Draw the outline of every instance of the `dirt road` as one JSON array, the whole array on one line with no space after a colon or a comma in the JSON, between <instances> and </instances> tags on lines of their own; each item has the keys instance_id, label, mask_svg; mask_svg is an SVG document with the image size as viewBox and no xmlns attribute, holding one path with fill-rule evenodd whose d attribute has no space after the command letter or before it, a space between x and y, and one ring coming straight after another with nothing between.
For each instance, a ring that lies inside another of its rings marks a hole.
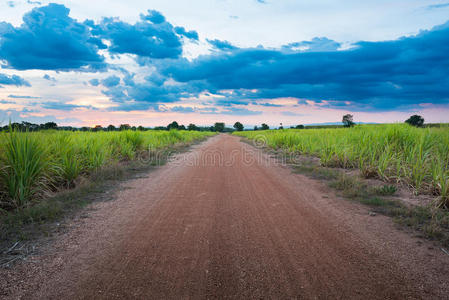
<instances>
[{"instance_id":1,"label":"dirt road","mask_svg":"<svg viewBox=\"0 0 449 300\"><path fill-rule=\"evenodd\" d=\"M440 249L396 229L390 219L382 216L370 217L366 208L335 197L323 184L290 172L288 168L274 165L270 158L233 136L223 134L210 139L143 178L125 183L116 200L98 204L88 218L73 225L69 232L53 245L49 254L33 258L16 271L27 275L11 293L10 297L39 298L152 298L157 299L178 298L283 298L403 298L446 297L448 291L449 259Z\"/></svg>"}]
</instances>

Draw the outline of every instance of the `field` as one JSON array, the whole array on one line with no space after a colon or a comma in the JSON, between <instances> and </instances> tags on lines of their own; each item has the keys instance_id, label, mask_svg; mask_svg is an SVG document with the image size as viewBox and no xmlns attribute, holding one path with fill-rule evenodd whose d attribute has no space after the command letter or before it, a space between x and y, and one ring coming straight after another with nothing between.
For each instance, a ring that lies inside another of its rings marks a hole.
<instances>
[{"instance_id":1,"label":"field","mask_svg":"<svg viewBox=\"0 0 449 300\"><path fill-rule=\"evenodd\" d=\"M378 178L385 181L409 185L417 194L422 193L438 196L438 200L435 205L440 207L449 206L449 127L433 128L417 128L404 124L391 124L389 125L359 125L352 128L320 129L298 130L294 129L280 130L235 132L236 135L256 140L274 149L281 149L288 152L292 152L319 157L322 165L327 167L358 168L365 178Z\"/></svg>"},{"instance_id":2,"label":"field","mask_svg":"<svg viewBox=\"0 0 449 300\"><path fill-rule=\"evenodd\" d=\"M106 166L117 162L135 160L139 154L166 150L177 144L187 144L213 134L209 132L185 131L153 131L87 132L50 131L0 133L0 209L4 211L26 207L38 201L45 196L46 192L74 187L78 179Z\"/></svg>"},{"instance_id":3,"label":"field","mask_svg":"<svg viewBox=\"0 0 449 300\"><path fill-rule=\"evenodd\" d=\"M296 174L296 167L286 168L265 160L264 149L257 149L236 135L220 134L202 143L155 170L137 168L135 175L96 181L98 174L109 174L106 169L117 161L133 159L133 149L145 149L154 136L161 150L191 133L174 131L150 132L113 132L81 133L47 132L6 136L5 150L16 144L21 145L16 157L27 157L18 167L40 174L31 191L31 205L9 211L0 220L0 254L0 289L0 294L7 299L52 299L129 298L130 292L134 298L206 298L210 297L240 299L265 298L362 298L388 298L445 299L448 293L447 281L449 234L449 212L429 206L400 206L388 189L375 189L368 198L356 181L339 182L339 177L323 181ZM394 139L410 132L410 139L431 139L433 147L421 147L432 155L445 132L391 126L393 127L316 130L280 130L263 132L243 133L264 136L276 148L291 140L291 151L298 151L299 137L304 136L317 146L315 155L319 155L320 143L346 141L334 147L355 148L361 135L371 139ZM39 197L44 190L71 185L63 170L73 163L60 162L68 157L59 148L75 149L82 171L90 176L78 175L92 188L82 189L85 185L75 180L76 188L64 191L51 198ZM357 204L358 198L343 202L340 194L351 185L359 191L364 205ZM41 167L38 159L28 159L26 153L41 153L20 149L33 149L30 145L46 149L46 156L35 156L47 162ZM314 170L332 173L359 173L319 166L314 157ZM400 230L384 215L389 215L407 225L409 230ZM350 159L343 165L336 158L326 160L326 164L351 167ZM126 168L137 165L139 155L135 154L134 161L125 163ZM60 143L50 144L52 134L61 139ZM394 185L370 180L381 187ZM72 142L68 144L63 135L68 135ZM429 178L425 177L422 186L427 186ZM407 182L407 177L401 175L401 181ZM341 186L330 186L334 180ZM388 147L398 146L391 141ZM433 239L428 241L417 236Z\"/></svg>"}]
</instances>

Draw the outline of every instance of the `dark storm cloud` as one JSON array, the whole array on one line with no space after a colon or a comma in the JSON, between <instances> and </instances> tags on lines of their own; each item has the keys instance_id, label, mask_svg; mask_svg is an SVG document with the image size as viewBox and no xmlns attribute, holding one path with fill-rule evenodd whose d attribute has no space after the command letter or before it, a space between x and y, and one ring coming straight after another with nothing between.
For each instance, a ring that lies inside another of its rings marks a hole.
<instances>
[{"instance_id":1,"label":"dark storm cloud","mask_svg":"<svg viewBox=\"0 0 449 300\"><path fill-rule=\"evenodd\" d=\"M327 46L320 51L296 52L258 48L242 48L227 52L220 52L190 61L182 59L160 65L160 73L182 83L203 81L209 91L234 90L234 95L239 95L239 91L258 90L253 93L245 93L239 97L245 99L288 97L293 97L316 100L331 100L334 107L345 106L349 100L351 106L361 109L391 109L427 102L447 105L449 86L449 23L424 32L414 36L401 38L393 41L377 42L358 42L353 49L340 51L332 50ZM333 45L334 49L338 45L325 40L325 45Z\"/></svg>"},{"instance_id":2,"label":"dark storm cloud","mask_svg":"<svg viewBox=\"0 0 449 300\"><path fill-rule=\"evenodd\" d=\"M88 20L81 23L69 16L69 9L63 5L50 4L32 10L23 17L23 24L17 27L5 22L0 22L0 60L5 68L20 70L36 69L62 71L103 71L120 72L119 76L110 74L105 80L94 79L89 81L90 85L104 87L102 92L119 106L114 109L123 110L157 108L165 103L171 103L209 93L210 105L216 105L234 114L254 113L240 107L255 102L267 102L257 100L287 97L313 100L326 107L366 110L386 110L415 107L421 103L449 104L449 23L415 35L390 41L355 43L350 49L341 50L341 43L322 37L302 42L291 43L276 49L269 49L262 46L254 48L240 48L222 40L206 40L214 49L210 54L200 56L192 60L182 57L183 43L188 39L198 41L197 31L188 31L183 27L175 27L158 11L150 10L133 25L116 18L104 18L98 23ZM129 53L148 73L137 76L120 65L107 65L102 54L113 57ZM0 74L0 85L30 86L29 82L19 76Z\"/></svg>"},{"instance_id":3,"label":"dark storm cloud","mask_svg":"<svg viewBox=\"0 0 449 300\"><path fill-rule=\"evenodd\" d=\"M0 22L0 58L7 62L5 67L13 68L19 70L37 69L46 70L80 70L91 71L101 69L105 67L104 58L98 54L97 40L92 37L90 33L90 29L86 26L69 17L69 9L63 5L55 4L50 4L47 6L35 8L30 12L25 14L23 18L23 24L17 27L5 22Z\"/></svg>"},{"instance_id":4,"label":"dark storm cloud","mask_svg":"<svg viewBox=\"0 0 449 300\"><path fill-rule=\"evenodd\" d=\"M182 43L180 35L189 36L197 39L197 33L192 31L188 32L182 27L175 29L171 23L167 22L163 16L159 12L150 10L148 14L140 16L141 20L135 24L130 24L122 21L116 18L105 18L97 25L90 21L85 23L93 28L92 33L99 38L109 40L111 44L108 48L108 51L113 54L134 54L142 57L155 58L178 58L182 53Z\"/></svg>"},{"instance_id":5,"label":"dark storm cloud","mask_svg":"<svg viewBox=\"0 0 449 300\"><path fill-rule=\"evenodd\" d=\"M194 31L188 31L183 27L175 27L170 23L166 21L164 16L158 11L151 10L140 16L141 20L133 25L114 18L105 18L98 24L92 21L87 20L81 23L69 16L70 9L63 5L51 3L50 5L34 8L23 16L23 24L17 27L5 22L0 22L0 61L3 60L5 68L24 70L34 69L64 71L105 71L107 66L99 50L107 50L111 55L118 54L134 54L141 57L153 58L178 58L182 53L182 37L198 41L198 33ZM110 42L110 47L103 43L104 39Z\"/></svg>"}]
</instances>

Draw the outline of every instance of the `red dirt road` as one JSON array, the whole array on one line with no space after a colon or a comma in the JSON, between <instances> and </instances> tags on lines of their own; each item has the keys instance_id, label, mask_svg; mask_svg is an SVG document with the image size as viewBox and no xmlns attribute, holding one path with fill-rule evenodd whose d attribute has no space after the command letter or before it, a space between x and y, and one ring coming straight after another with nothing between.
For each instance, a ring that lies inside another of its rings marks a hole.
<instances>
[{"instance_id":1,"label":"red dirt road","mask_svg":"<svg viewBox=\"0 0 449 300\"><path fill-rule=\"evenodd\" d=\"M396 299L436 297L443 298L448 295L449 258L440 249L396 229L390 219L382 216L370 217L364 207L337 198L321 183L290 172L286 167L276 166L269 162L269 157L233 136L223 134L212 138L143 178L125 183L116 200L98 204L88 218L73 225L69 233L56 242L49 254L43 257L37 257L19 267L17 272L27 272L23 285L11 290L9 297L40 298L151 298L156 299L177 298L234 298L238 299L259 298L392 298Z\"/></svg>"}]
</instances>

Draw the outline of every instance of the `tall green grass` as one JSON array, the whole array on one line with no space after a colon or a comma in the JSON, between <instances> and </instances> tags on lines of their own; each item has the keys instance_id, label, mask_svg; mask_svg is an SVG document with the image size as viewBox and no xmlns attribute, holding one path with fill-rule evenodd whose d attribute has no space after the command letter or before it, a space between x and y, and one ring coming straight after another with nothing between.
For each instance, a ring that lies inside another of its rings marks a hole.
<instances>
[{"instance_id":1,"label":"tall green grass","mask_svg":"<svg viewBox=\"0 0 449 300\"><path fill-rule=\"evenodd\" d=\"M376 177L388 182L393 182L407 184L417 193L427 193L439 196L438 206L449 208L449 127L431 128L417 128L404 124L391 124L387 125L360 125L353 128L321 129L295 130L296 129L280 130L256 131L237 132L234 134L253 139L259 139L262 134L269 147L297 153L319 157L322 165L330 167L353 168L358 168L365 177Z\"/></svg>"},{"instance_id":2,"label":"tall green grass","mask_svg":"<svg viewBox=\"0 0 449 300\"><path fill-rule=\"evenodd\" d=\"M38 200L47 191L73 187L80 176L89 174L109 164L136 159L138 154L148 150L156 151L166 149L176 144L186 144L213 134L209 132L177 131L147 131L143 132L131 131L109 132L66 132L62 131L18 132L12 131L0 133L0 209L15 209L22 208Z\"/></svg>"},{"instance_id":3,"label":"tall green grass","mask_svg":"<svg viewBox=\"0 0 449 300\"><path fill-rule=\"evenodd\" d=\"M46 177L49 164L45 150L39 140L34 136L22 134L16 132L12 132L6 135L2 150L1 161L1 171L0 175L2 179L2 186L4 190L5 199L9 199L7 205L11 207L17 208L25 206L33 196L42 191L45 187L48 181Z\"/></svg>"}]
</instances>

